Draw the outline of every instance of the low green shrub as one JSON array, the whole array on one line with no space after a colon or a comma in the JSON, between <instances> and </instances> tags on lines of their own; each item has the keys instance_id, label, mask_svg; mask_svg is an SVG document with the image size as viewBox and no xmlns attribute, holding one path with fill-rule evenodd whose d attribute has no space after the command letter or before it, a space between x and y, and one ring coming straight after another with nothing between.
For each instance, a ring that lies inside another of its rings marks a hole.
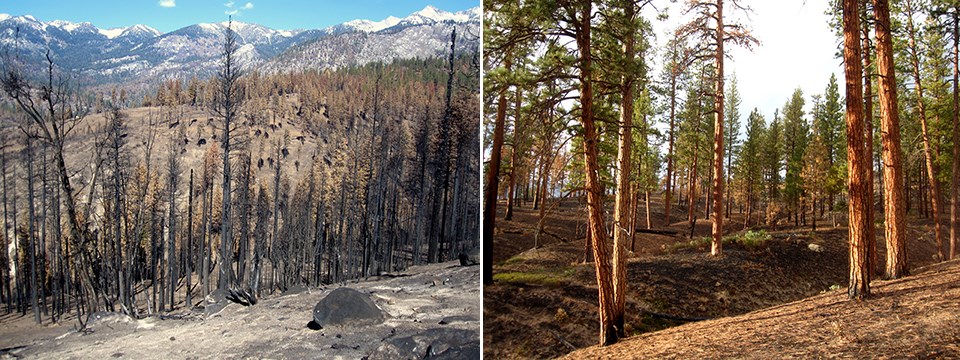
<instances>
[{"instance_id":1,"label":"low green shrub","mask_svg":"<svg viewBox=\"0 0 960 360\"><path fill-rule=\"evenodd\" d=\"M766 231L761 229L762 230L751 230L739 237L739 241L744 247L749 248L758 248L764 246L772 238Z\"/></svg>"}]
</instances>

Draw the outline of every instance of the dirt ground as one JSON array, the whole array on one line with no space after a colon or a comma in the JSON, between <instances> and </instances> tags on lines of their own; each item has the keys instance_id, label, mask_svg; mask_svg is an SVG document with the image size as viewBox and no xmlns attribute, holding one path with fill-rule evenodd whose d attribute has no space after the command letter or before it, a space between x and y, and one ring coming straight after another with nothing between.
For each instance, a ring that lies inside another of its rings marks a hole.
<instances>
[{"instance_id":1,"label":"dirt ground","mask_svg":"<svg viewBox=\"0 0 960 360\"><path fill-rule=\"evenodd\" d=\"M477 358L480 354L480 266L461 267L456 261L408 268L407 271L371 281L353 282L321 288L310 288L300 293L267 297L255 305L247 307L232 303L216 314L207 317L200 312L181 313L175 318L148 317L143 319L133 319L117 314L108 314L100 320L92 320L87 331L76 332L75 321L68 319L60 324L35 325L31 314L22 317L17 314L0 317L0 358L104 359L109 358L153 359L204 359L249 358L300 359L306 358L391 359L400 357L423 358L429 354L435 358ZM312 318L313 307L327 292L339 286L346 286L370 295L372 300L389 315L382 325L355 327L337 327L312 330L307 327Z\"/></svg>"},{"instance_id":2,"label":"dirt ground","mask_svg":"<svg viewBox=\"0 0 960 360\"><path fill-rule=\"evenodd\" d=\"M636 336L699 320L730 317L818 295L846 285L847 273L847 228L831 226L822 218L816 233L808 227L796 227L782 224L775 228L765 228L772 238L762 246L749 248L735 243L725 244L723 257L709 257L709 247L699 240L710 233L710 221L700 220L696 223L694 241L688 238L689 228L684 209L675 209L672 226L665 228L677 234L638 234L628 264L627 333ZM501 211L494 240L494 284L484 288L484 356L492 358L552 358L598 343L597 291L594 265L584 262L584 238L581 206L569 199L566 206L552 209L546 222L548 231L561 236L543 236L540 248L532 247L537 213L526 207L515 209L514 221L504 221ZM913 218L909 228L909 258L911 266L930 264L936 251L932 238L932 224ZM727 222L728 235L743 233L743 217L734 210ZM651 205L653 223L662 222L664 218L659 200ZM883 266L882 227L878 226L879 268Z\"/></svg>"},{"instance_id":3,"label":"dirt ground","mask_svg":"<svg viewBox=\"0 0 960 360\"><path fill-rule=\"evenodd\" d=\"M953 260L918 271L916 275L893 281L876 281L872 283L872 297L863 301L848 301L844 289L738 316L699 322L630 338L606 348L592 347L568 354L565 358L576 359L589 358L628 359L635 358L672 359L743 358L760 359L783 358L872 358L879 357L902 358L960 358L960 329L956 325L960 319L960 270L960 260Z\"/></svg>"}]
</instances>

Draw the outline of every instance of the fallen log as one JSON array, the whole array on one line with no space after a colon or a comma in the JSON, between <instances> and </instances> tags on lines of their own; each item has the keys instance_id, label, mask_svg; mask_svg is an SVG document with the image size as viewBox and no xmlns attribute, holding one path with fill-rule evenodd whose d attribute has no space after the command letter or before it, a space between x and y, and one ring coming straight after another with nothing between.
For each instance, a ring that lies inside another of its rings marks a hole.
<instances>
[{"instance_id":1,"label":"fallen log","mask_svg":"<svg viewBox=\"0 0 960 360\"><path fill-rule=\"evenodd\" d=\"M678 236L680 231L665 229L636 229L635 231L639 233L645 233L661 235L672 236Z\"/></svg>"}]
</instances>

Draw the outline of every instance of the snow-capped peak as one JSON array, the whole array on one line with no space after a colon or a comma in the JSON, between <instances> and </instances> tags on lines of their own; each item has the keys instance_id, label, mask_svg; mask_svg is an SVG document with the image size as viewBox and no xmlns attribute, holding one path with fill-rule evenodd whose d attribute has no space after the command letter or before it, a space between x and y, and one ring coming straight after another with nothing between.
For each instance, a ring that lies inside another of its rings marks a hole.
<instances>
[{"instance_id":1,"label":"snow-capped peak","mask_svg":"<svg viewBox=\"0 0 960 360\"><path fill-rule=\"evenodd\" d=\"M0 13L0 21L3 21L8 19L12 17L11 15L4 13Z\"/></svg>"},{"instance_id":2,"label":"snow-capped peak","mask_svg":"<svg viewBox=\"0 0 960 360\"><path fill-rule=\"evenodd\" d=\"M103 35L109 39L112 39L117 37L123 33L127 28L121 27L119 28L103 29L99 29L99 33Z\"/></svg>"},{"instance_id":3,"label":"snow-capped peak","mask_svg":"<svg viewBox=\"0 0 960 360\"><path fill-rule=\"evenodd\" d=\"M404 18L400 23L407 25L418 25L449 21L460 23L467 22L471 20L479 19L479 15L474 15L481 9L478 7L455 13L451 13L446 11L441 10L429 5L423 9L412 14Z\"/></svg>"},{"instance_id":4,"label":"snow-capped peak","mask_svg":"<svg viewBox=\"0 0 960 360\"><path fill-rule=\"evenodd\" d=\"M428 4L425 8L411 15L419 15L424 17L433 19L437 19L443 16L443 14L450 14L440 10Z\"/></svg>"},{"instance_id":5,"label":"snow-capped peak","mask_svg":"<svg viewBox=\"0 0 960 360\"><path fill-rule=\"evenodd\" d=\"M360 19L353 20L343 23L344 26L350 27L362 32L376 32L393 26L399 23L402 19L392 16L390 16L383 20L376 22L370 20Z\"/></svg>"},{"instance_id":6,"label":"snow-capped peak","mask_svg":"<svg viewBox=\"0 0 960 360\"><path fill-rule=\"evenodd\" d=\"M84 30L92 32L96 32L99 30L89 22L74 23L69 21L59 20L54 20L47 23L50 25L61 29L68 32L74 32L78 30Z\"/></svg>"},{"instance_id":7,"label":"snow-capped peak","mask_svg":"<svg viewBox=\"0 0 960 360\"><path fill-rule=\"evenodd\" d=\"M161 35L159 31L148 26L139 24L128 27L122 27L106 29L98 29L99 33L110 39L128 36L144 36L153 37Z\"/></svg>"},{"instance_id":8,"label":"snow-capped peak","mask_svg":"<svg viewBox=\"0 0 960 360\"><path fill-rule=\"evenodd\" d=\"M151 27L141 24L137 24L132 26L125 29L120 35L121 36L138 35L157 36L161 35L161 32Z\"/></svg>"}]
</instances>

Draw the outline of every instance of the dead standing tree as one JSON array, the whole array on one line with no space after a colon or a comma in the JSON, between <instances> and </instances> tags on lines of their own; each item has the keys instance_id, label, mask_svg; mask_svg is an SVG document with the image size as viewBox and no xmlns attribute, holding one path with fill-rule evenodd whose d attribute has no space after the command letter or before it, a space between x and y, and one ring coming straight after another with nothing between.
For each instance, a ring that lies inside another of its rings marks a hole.
<instances>
[{"instance_id":1,"label":"dead standing tree","mask_svg":"<svg viewBox=\"0 0 960 360\"><path fill-rule=\"evenodd\" d=\"M440 221L438 232L435 236L431 236L428 245L428 262L438 262L443 261L443 246L446 236L446 216L448 201L450 170L450 134L451 102L453 79L455 72L454 68L456 37L455 27L450 36L450 47L448 75L445 96L445 108L440 129L440 134L438 154L438 164L436 176L437 181L442 188L439 198L435 198L434 204L435 220L439 215Z\"/></svg>"},{"instance_id":2,"label":"dead standing tree","mask_svg":"<svg viewBox=\"0 0 960 360\"><path fill-rule=\"evenodd\" d=\"M81 215L77 205L77 195L64 159L64 147L68 136L82 123L89 108L83 101L83 97L78 88L73 87L69 77L55 73L55 64L49 49L45 57L45 78L34 83L22 74L15 61L4 61L5 66L1 79L3 90L6 94L26 116L26 123L20 125L20 129L29 137L39 140L49 147L57 170L60 186L63 192L63 202L67 210L67 221L71 236L70 247L76 250L75 255L79 259L72 259L80 264L73 269L81 270L82 286L87 295L94 297L86 305L88 312L98 308L98 299L102 298L105 304L109 303L92 271L92 236L88 231L87 217ZM78 316L82 328L85 324L82 316Z\"/></svg>"},{"instance_id":3,"label":"dead standing tree","mask_svg":"<svg viewBox=\"0 0 960 360\"><path fill-rule=\"evenodd\" d=\"M238 114L244 98L244 90L239 81L242 71L238 57L238 45L236 33L232 29L232 19L225 30L220 62L216 76L216 82L217 86L213 103L212 112L223 119L221 143L223 161L222 176L222 197L220 259L218 287L224 289L236 285L232 271L233 258L232 253L232 223L231 184L230 155L231 135L236 125L234 121Z\"/></svg>"}]
</instances>

